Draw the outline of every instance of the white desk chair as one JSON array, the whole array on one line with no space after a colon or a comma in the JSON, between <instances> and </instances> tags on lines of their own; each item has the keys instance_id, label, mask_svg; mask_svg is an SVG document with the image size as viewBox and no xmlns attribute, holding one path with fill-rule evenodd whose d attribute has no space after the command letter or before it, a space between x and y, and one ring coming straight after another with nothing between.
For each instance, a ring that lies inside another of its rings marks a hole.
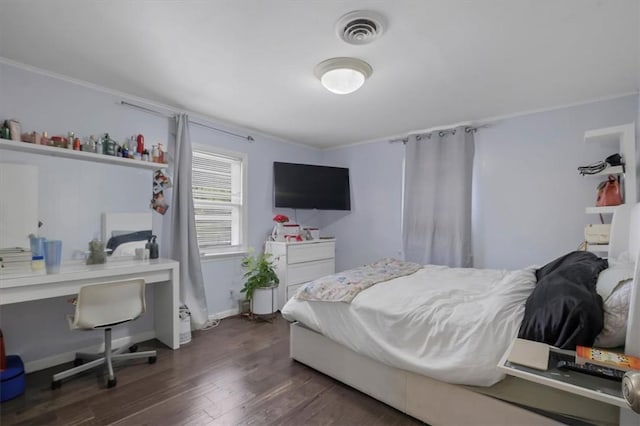
<instances>
[{"instance_id":1,"label":"white desk chair","mask_svg":"<svg viewBox=\"0 0 640 426\"><path fill-rule=\"evenodd\" d=\"M130 280L89 285L81 287L77 298L75 315L68 317L70 328L74 330L85 330L104 329L105 335L105 353L91 354L77 353L73 368L53 375L52 384L52 389L60 388L61 380L99 366L106 365L109 376L107 384L109 388L116 386L117 382L113 370L112 361L116 360L140 358L148 357L148 363L153 364L156 360L156 351L122 353L128 347L112 350L111 328L114 326L134 320L139 317L146 311L145 298L145 279L132 279ZM85 364L83 360L91 360Z\"/></svg>"}]
</instances>

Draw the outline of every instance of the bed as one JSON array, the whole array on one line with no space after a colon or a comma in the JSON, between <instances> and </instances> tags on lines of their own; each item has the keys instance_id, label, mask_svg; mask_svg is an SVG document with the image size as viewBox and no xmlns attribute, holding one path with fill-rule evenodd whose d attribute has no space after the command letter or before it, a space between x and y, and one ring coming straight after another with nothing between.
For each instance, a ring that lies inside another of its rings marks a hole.
<instances>
[{"instance_id":1,"label":"bed","mask_svg":"<svg viewBox=\"0 0 640 426\"><path fill-rule=\"evenodd\" d=\"M134 257L136 248L144 248L147 241L152 234L152 216L150 212L142 213L103 213L102 218L102 239L106 244L112 258L130 258Z\"/></svg>"},{"instance_id":2,"label":"bed","mask_svg":"<svg viewBox=\"0 0 640 426\"><path fill-rule=\"evenodd\" d=\"M536 284L533 268L510 272L485 270L465 271L432 266L426 266L413 275L399 277L390 282L379 283L358 294L351 303L326 303L291 299L282 310L283 316L291 322L291 357L362 391L379 400L430 424L557 424L571 418L598 424L619 424L618 407L502 374L497 367L502 356L518 333L524 310L523 303ZM640 205L619 207L613 219L609 258L617 257L625 251L638 260L640 237ZM627 325L626 352L640 356L640 309L639 272L636 266ZM425 333L418 325L412 327L412 319L430 314L434 331L425 332L436 336L434 347L429 347L419 340ZM443 282L420 293L415 291L420 284L419 274L441 273ZM437 315L419 309L423 297L434 298L441 312ZM477 318L477 323L461 328L458 320L470 317ZM396 306L394 310L385 312L382 300ZM470 346L470 350L461 355L457 350L461 344ZM462 334L450 342L444 337L452 333ZM470 296L468 290L475 286L478 294ZM410 347L409 355L402 352L400 347ZM498 302L502 309L490 310ZM426 353L429 363L421 362ZM465 302L468 297L474 300L473 304Z\"/></svg>"}]
</instances>

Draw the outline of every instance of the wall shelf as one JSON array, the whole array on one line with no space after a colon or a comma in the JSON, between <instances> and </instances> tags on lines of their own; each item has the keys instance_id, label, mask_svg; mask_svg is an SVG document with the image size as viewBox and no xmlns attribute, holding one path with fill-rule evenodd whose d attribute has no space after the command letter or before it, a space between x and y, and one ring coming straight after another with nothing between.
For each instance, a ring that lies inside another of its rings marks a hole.
<instances>
[{"instance_id":1,"label":"wall shelf","mask_svg":"<svg viewBox=\"0 0 640 426\"><path fill-rule=\"evenodd\" d=\"M635 128L635 123L631 123L622 125L604 128L588 130L584 132L584 143L606 144L608 148L615 149L622 156L626 166L618 166L608 167L598 173L591 175L583 175L586 176L605 177L609 175L617 175L621 183L621 188L624 202L630 204L635 204L637 199L636 145ZM608 206L604 207L585 207L585 214L591 214L610 215L604 220L607 224L611 222L611 215L617 210L618 206ZM609 254L611 249L610 245L606 244L600 245L588 245L587 250L594 252Z\"/></svg>"},{"instance_id":2,"label":"wall shelf","mask_svg":"<svg viewBox=\"0 0 640 426\"><path fill-rule=\"evenodd\" d=\"M584 138L585 142L608 143L610 142L617 143L622 139L624 135L629 129L629 125L623 125L619 126L616 126L605 128L589 130L584 133Z\"/></svg>"},{"instance_id":3,"label":"wall shelf","mask_svg":"<svg viewBox=\"0 0 640 426\"><path fill-rule=\"evenodd\" d=\"M585 209L585 213L588 214L613 214L618 206L607 206L605 207L588 207Z\"/></svg>"},{"instance_id":4,"label":"wall shelf","mask_svg":"<svg viewBox=\"0 0 640 426\"><path fill-rule=\"evenodd\" d=\"M587 250L591 252L603 252L608 253L609 249L609 245L607 244L592 244L588 245Z\"/></svg>"},{"instance_id":5,"label":"wall shelf","mask_svg":"<svg viewBox=\"0 0 640 426\"><path fill-rule=\"evenodd\" d=\"M77 151L63 148L52 147L43 145L39 145L23 142L3 139L0 139L0 149L43 155L75 159L79 160L97 162L111 164L142 169L154 170L167 168L167 164L150 162L99 154L88 152Z\"/></svg>"},{"instance_id":6,"label":"wall shelf","mask_svg":"<svg viewBox=\"0 0 640 426\"><path fill-rule=\"evenodd\" d=\"M602 176L612 174L617 174L624 178L624 199L625 203L635 204L637 199L636 150L635 123L632 123L623 125L585 131L583 140L587 143L604 143L618 150L626 164L626 175L620 168L621 166L610 167L598 174L590 176Z\"/></svg>"},{"instance_id":7,"label":"wall shelf","mask_svg":"<svg viewBox=\"0 0 640 426\"><path fill-rule=\"evenodd\" d=\"M589 177L599 177L611 175L619 175L624 174L624 170L623 166L610 166L597 173L593 174L586 174L582 176Z\"/></svg>"}]
</instances>

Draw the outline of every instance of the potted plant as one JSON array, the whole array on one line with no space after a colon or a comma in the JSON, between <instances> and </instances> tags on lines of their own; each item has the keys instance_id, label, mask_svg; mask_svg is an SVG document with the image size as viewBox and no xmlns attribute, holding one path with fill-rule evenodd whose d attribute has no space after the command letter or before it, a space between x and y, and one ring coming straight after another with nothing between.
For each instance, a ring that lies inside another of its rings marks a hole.
<instances>
[{"instance_id":1,"label":"potted plant","mask_svg":"<svg viewBox=\"0 0 640 426\"><path fill-rule=\"evenodd\" d=\"M245 283L241 292L246 294L246 298L250 301L251 307L251 313L255 315L269 315L274 313L277 305L275 291L279 283L279 279L274 269L274 265L271 259L271 254L267 253L254 254L252 250L242 259L242 266L246 271L244 275Z\"/></svg>"}]
</instances>

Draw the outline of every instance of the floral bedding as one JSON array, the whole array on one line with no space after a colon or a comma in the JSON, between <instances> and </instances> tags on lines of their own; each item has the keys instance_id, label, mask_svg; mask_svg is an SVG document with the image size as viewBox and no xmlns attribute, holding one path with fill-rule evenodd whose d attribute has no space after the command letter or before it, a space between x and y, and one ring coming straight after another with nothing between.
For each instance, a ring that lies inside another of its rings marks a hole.
<instances>
[{"instance_id":1,"label":"floral bedding","mask_svg":"<svg viewBox=\"0 0 640 426\"><path fill-rule=\"evenodd\" d=\"M295 297L296 299L308 301L341 302L349 303L362 291L378 283L412 274L422 268L420 264L389 258L384 258L371 264L320 278L310 282L299 289Z\"/></svg>"}]
</instances>

